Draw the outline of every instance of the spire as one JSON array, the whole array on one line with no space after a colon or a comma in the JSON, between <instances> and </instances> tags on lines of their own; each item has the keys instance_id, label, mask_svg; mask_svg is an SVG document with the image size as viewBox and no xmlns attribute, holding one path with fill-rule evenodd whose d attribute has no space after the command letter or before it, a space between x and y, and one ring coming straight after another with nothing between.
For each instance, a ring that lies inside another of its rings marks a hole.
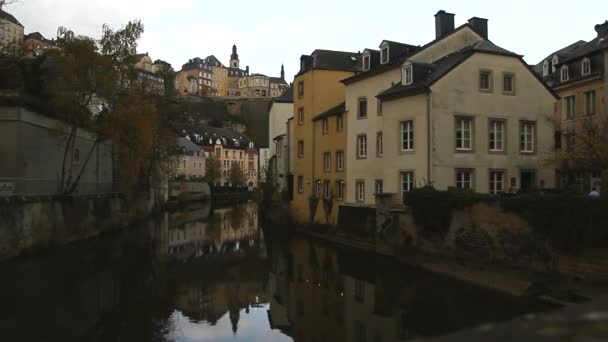
<instances>
[{"instance_id":1,"label":"spire","mask_svg":"<svg viewBox=\"0 0 608 342\"><path fill-rule=\"evenodd\" d=\"M285 80L285 77L284 66L282 63L281 68L281 79L284 80Z\"/></svg>"},{"instance_id":2,"label":"spire","mask_svg":"<svg viewBox=\"0 0 608 342\"><path fill-rule=\"evenodd\" d=\"M236 60L240 59L238 57L237 48L235 44L234 44L232 48L232 51L231 60Z\"/></svg>"}]
</instances>

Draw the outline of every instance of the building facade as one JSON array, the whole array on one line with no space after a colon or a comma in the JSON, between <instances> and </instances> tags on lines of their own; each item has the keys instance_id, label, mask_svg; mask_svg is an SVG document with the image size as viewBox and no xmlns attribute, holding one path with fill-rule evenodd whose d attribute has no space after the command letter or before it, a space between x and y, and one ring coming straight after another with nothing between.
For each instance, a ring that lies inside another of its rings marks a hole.
<instances>
[{"instance_id":1,"label":"building facade","mask_svg":"<svg viewBox=\"0 0 608 342\"><path fill-rule=\"evenodd\" d=\"M49 49L57 49L56 42L53 40L46 39L43 35L38 32L34 32L29 34L25 36L22 46L22 52L21 56L24 58L34 58L40 55Z\"/></svg>"},{"instance_id":2,"label":"building facade","mask_svg":"<svg viewBox=\"0 0 608 342\"><path fill-rule=\"evenodd\" d=\"M487 39L487 19L473 18L467 23L454 29L454 14L439 11L436 15L436 39L420 48L411 46L397 60L398 68L388 67L393 57L391 51L395 45L385 41L380 46L380 57L374 67L374 58L364 59L373 65L364 67L367 71L347 81L348 145L347 180L352 189L347 192L347 203L355 205L374 205L374 194L386 192L404 194L416 187L429 184L440 190L451 188L469 189L482 193L493 193L554 187L554 170L543 163L551 154L553 146L553 127L549 119L556 96L523 60L521 56L496 46Z\"/></svg>"},{"instance_id":3,"label":"building facade","mask_svg":"<svg viewBox=\"0 0 608 342\"><path fill-rule=\"evenodd\" d=\"M249 97L277 97L282 95L289 87L284 78L271 77L261 74L247 74L238 80L238 84L240 96ZM282 75L284 75L284 71L282 69Z\"/></svg>"},{"instance_id":4,"label":"building facade","mask_svg":"<svg viewBox=\"0 0 608 342\"><path fill-rule=\"evenodd\" d=\"M608 21L595 26L597 37L589 42L579 41L551 54L536 66L536 71L554 90L561 97L554 107L555 147L557 153L564 151L568 153L575 153L582 135L599 134L603 137L604 142L608 141L608 106L604 103L608 95ZM601 182L601 167L592 165L582 165L569 160L565 160L558 165L558 186L564 189L571 189L586 193L595 188L599 190Z\"/></svg>"},{"instance_id":5,"label":"building facade","mask_svg":"<svg viewBox=\"0 0 608 342\"><path fill-rule=\"evenodd\" d=\"M320 50L316 50L310 55L302 55L300 71L296 76L294 82L294 105L293 134L290 138L290 153L293 157L294 183L293 199L291 203L291 210L295 219L301 222L315 221L326 223L326 218L321 209L317 210L319 199L316 195L317 186L315 183L321 176L316 165L322 165L323 160L318 158L324 147L317 145L315 138L315 132L316 126L321 125L320 121L313 121L313 118L341 104L344 100L345 93L344 86L340 81L353 75L361 70L361 53ZM346 194L347 184L344 184L344 191ZM346 152L346 145L342 148Z\"/></svg>"},{"instance_id":6,"label":"building facade","mask_svg":"<svg viewBox=\"0 0 608 342\"><path fill-rule=\"evenodd\" d=\"M193 177L205 177L205 153L203 149L189 140L183 137L177 137L177 146L180 148L181 152L174 160L174 166L173 170L174 176L182 176L187 179Z\"/></svg>"},{"instance_id":7,"label":"building facade","mask_svg":"<svg viewBox=\"0 0 608 342\"><path fill-rule=\"evenodd\" d=\"M184 95L207 96L212 95L216 92L213 87L214 73L214 67L205 60L197 57L190 60L182 66L182 69L176 73L176 89L178 94L184 96Z\"/></svg>"},{"instance_id":8,"label":"building facade","mask_svg":"<svg viewBox=\"0 0 608 342\"><path fill-rule=\"evenodd\" d=\"M0 10L0 53L5 53L16 56L20 55L22 45L24 38L24 27L14 16L7 12Z\"/></svg>"}]
</instances>

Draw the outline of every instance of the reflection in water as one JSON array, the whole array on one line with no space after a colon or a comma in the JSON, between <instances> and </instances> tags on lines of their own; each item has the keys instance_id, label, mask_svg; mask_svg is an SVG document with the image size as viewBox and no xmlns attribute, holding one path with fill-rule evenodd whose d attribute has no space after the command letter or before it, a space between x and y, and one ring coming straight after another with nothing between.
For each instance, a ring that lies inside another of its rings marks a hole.
<instances>
[{"instance_id":1,"label":"reflection in water","mask_svg":"<svg viewBox=\"0 0 608 342\"><path fill-rule=\"evenodd\" d=\"M266 249L258 222L257 205L249 204L212 211L205 205L168 215L140 227L69 246L47 255L22 259L0 264L0 341L84 340L89 341L289 341L395 341L420 336L432 336L488 321L505 319L525 312L548 308L540 303L504 297L439 277L412 270L383 259L342 249L317 241L300 238L274 242Z\"/></svg>"}]
</instances>

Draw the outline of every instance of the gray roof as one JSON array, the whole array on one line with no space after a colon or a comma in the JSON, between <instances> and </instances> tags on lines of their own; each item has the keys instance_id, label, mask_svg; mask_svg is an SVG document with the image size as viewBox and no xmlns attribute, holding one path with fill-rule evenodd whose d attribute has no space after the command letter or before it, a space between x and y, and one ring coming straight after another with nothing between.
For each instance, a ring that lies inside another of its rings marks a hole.
<instances>
[{"instance_id":1,"label":"gray roof","mask_svg":"<svg viewBox=\"0 0 608 342\"><path fill-rule=\"evenodd\" d=\"M370 69L366 71L357 74L342 81L343 83L348 84L376 75L388 70L398 67L410 56L421 49L417 46L384 40L383 42L389 42L389 61L384 64L380 64L380 50L365 49L370 52Z\"/></svg>"},{"instance_id":2,"label":"gray roof","mask_svg":"<svg viewBox=\"0 0 608 342\"><path fill-rule=\"evenodd\" d=\"M197 146L209 147L214 146L219 143L220 145L236 149L247 149L252 141L252 140L243 134L229 129L200 125L183 125L179 127L179 132L184 138L181 139L192 141L199 150L201 148ZM254 147L259 147L254 144Z\"/></svg>"},{"instance_id":3,"label":"gray roof","mask_svg":"<svg viewBox=\"0 0 608 342\"><path fill-rule=\"evenodd\" d=\"M282 95L276 98L275 98L273 102L286 103L293 103L293 98L294 100L293 93L293 86L291 86L285 90Z\"/></svg>"},{"instance_id":4,"label":"gray roof","mask_svg":"<svg viewBox=\"0 0 608 342\"><path fill-rule=\"evenodd\" d=\"M324 119L331 116L341 114L345 112L345 102L343 102L338 105L327 110L313 117L313 121Z\"/></svg>"},{"instance_id":5,"label":"gray roof","mask_svg":"<svg viewBox=\"0 0 608 342\"><path fill-rule=\"evenodd\" d=\"M19 26L24 27L14 16L9 13L2 10L0 10L0 18L6 20Z\"/></svg>"},{"instance_id":6,"label":"gray roof","mask_svg":"<svg viewBox=\"0 0 608 342\"><path fill-rule=\"evenodd\" d=\"M190 140L180 136L175 140L177 141L177 145L181 148L182 152L186 152L191 153L199 152L201 149L201 147L195 144Z\"/></svg>"},{"instance_id":7,"label":"gray roof","mask_svg":"<svg viewBox=\"0 0 608 342\"><path fill-rule=\"evenodd\" d=\"M279 77L271 77L269 78L271 83L276 83L280 84L287 85L287 82L283 79Z\"/></svg>"},{"instance_id":8,"label":"gray roof","mask_svg":"<svg viewBox=\"0 0 608 342\"><path fill-rule=\"evenodd\" d=\"M564 59L569 57L573 55L580 47L588 43L584 40L580 40L567 46L559 50L552 53L546 57L535 66L540 69L542 73L542 66L545 60L551 61L552 57L556 54L560 59Z\"/></svg>"},{"instance_id":9,"label":"gray roof","mask_svg":"<svg viewBox=\"0 0 608 342\"><path fill-rule=\"evenodd\" d=\"M219 66L224 67L224 66L219 59L217 59L214 55L210 55L205 58L205 61L209 64L213 66L216 66L216 63L218 64L217 66Z\"/></svg>"},{"instance_id":10,"label":"gray roof","mask_svg":"<svg viewBox=\"0 0 608 342\"><path fill-rule=\"evenodd\" d=\"M361 71L361 53L338 51L317 49L312 52L312 55L302 55L301 58L302 65L298 75L309 70L317 69L322 70L351 71L356 72Z\"/></svg>"}]
</instances>

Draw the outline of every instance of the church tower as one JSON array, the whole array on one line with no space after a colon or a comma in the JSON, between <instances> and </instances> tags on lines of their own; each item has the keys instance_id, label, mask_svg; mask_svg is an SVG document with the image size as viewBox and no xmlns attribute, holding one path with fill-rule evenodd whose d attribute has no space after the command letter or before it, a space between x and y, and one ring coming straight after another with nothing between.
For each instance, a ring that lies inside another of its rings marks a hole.
<instances>
[{"instance_id":1,"label":"church tower","mask_svg":"<svg viewBox=\"0 0 608 342\"><path fill-rule=\"evenodd\" d=\"M282 80L285 80L285 77L284 66L282 63L281 67L281 71L280 76Z\"/></svg>"},{"instance_id":2,"label":"church tower","mask_svg":"<svg viewBox=\"0 0 608 342\"><path fill-rule=\"evenodd\" d=\"M230 62L230 67L233 68L239 68L239 60L237 52L237 48L235 44L234 46L233 44L232 51Z\"/></svg>"}]
</instances>

